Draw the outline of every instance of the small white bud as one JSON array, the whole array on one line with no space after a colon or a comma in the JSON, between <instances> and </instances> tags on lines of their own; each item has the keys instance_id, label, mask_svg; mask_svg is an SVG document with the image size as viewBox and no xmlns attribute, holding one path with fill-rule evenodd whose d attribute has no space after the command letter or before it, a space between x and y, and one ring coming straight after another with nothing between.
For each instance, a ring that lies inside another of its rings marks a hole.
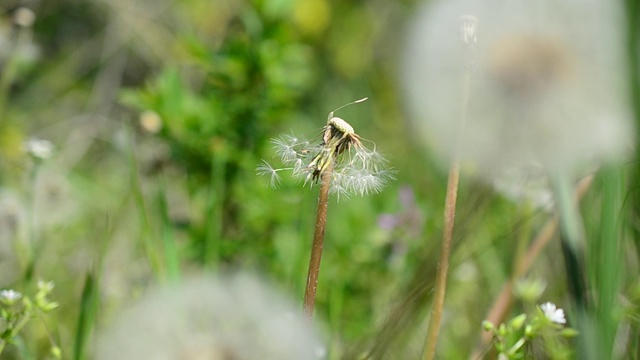
<instances>
[{"instance_id":1,"label":"small white bud","mask_svg":"<svg viewBox=\"0 0 640 360\"><path fill-rule=\"evenodd\" d=\"M53 154L54 149L54 145L50 141L42 139L34 139L27 140L24 144L24 148L25 152L34 158L41 160L45 160L50 158Z\"/></svg>"}]
</instances>

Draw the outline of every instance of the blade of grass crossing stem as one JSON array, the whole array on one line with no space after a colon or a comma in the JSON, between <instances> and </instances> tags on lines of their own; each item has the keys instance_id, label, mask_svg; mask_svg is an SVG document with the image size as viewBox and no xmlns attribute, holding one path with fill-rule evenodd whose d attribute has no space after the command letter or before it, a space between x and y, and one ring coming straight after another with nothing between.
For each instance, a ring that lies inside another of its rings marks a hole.
<instances>
[{"instance_id":1,"label":"blade of grass crossing stem","mask_svg":"<svg viewBox=\"0 0 640 360\"><path fill-rule=\"evenodd\" d=\"M176 245L174 230L169 216L167 203L164 189L165 185L163 180L162 187L157 196L157 200L162 222L162 236L164 260L164 265L166 272L169 281L173 282L179 280L180 276L180 259L178 249Z\"/></svg>"},{"instance_id":2,"label":"blade of grass crossing stem","mask_svg":"<svg viewBox=\"0 0 640 360\"><path fill-rule=\"evenodd\" d=\"M616 305L616 298L619 294L620 276L623 270L624 262L620 255L621 243L620 225L622 206L622 185L623 181L621 171L612 167L604 169L601 173L602 191L601 233L599 239L593 242L596 248L592 256L595 274L595 295L598 299L596 313L599 332L599 337L603 353L600 355L611 359L617 326L614 316Z\"/></svg>"},{"instance_id":3,"label":"blade of grass crossing stem","mask_svg":"<svg viewBox=\"0 0 640 360\"><path fill-rule=\"evenodd\" d=\"M557 210L559 212L561 244L565 263L570 294L578 310L587 308L587 289L584 271L585 239L584 231L581 216L573 196L574 192L573 186L571 181L566 174L555 174L552 179Z\"/></svg>"},{"instance_id":4,"label":"blade of grass crossing stem","mask_svg":"<svg viewBox=\"0 0 640 360\"><path fill-rule=\"evenodd\" d=\"M87 358L85 354L88 341L95 323L95 318L99 304L98 283L97 279L93 273L87 273L84 284L80 306L80 312L76 329L73 357L74 360L81 360Z\"/></svg>"},{"instance_id":5,"label":"blade of grass crossing stem","mask_svg":"<svg viewBox=\"0 0 640 360\"><path fill-rule=\"evenodd\" d=\"M577 350L578 358L587 360L598 359L598 341L592 316L589 312L589 304L587 294L587 283L585 273L585 234L581 215L573 196L573 184L566 173L557 173L551 176L560 225L560 237L569 292L574 305L569 309L570 318L575 319L576 327L580 334L577 340Z\"/></svg>"},{"instance_id":6,"label":"blade of grass crossing stem","mask_svg":"<svg viewBox=\"0 0 640 360\"><path fill-rule=\"evenodd\" d=\"M130 143L129 150L129 158L131 173L131 189L135 204L137 209L140 222L140 236L143 248L150 266L154 274L157 278L161 277L160 255L158 254L157 249L152 240L154 238L149 218L148 210L142 189L139 176L139 168L136 153L135 141L133 136L129 127L125 127L126 132Z\"/></svg>"},{"instance_id":7,"label":"blade of grass crossing stem","mask_svg":"<svg viewBox=\"0 0 640 360\"><path fill-rule=\"evenodd\" d=\"M221 248L223 203L223 195L225 192L225 166L226 160L222 157L218 155L211 157L211 168L209 190L207 202L207 209L206 232L203 255L203 261L205 265L215 264L219 261Z\"/></svg>"}]
</instances>

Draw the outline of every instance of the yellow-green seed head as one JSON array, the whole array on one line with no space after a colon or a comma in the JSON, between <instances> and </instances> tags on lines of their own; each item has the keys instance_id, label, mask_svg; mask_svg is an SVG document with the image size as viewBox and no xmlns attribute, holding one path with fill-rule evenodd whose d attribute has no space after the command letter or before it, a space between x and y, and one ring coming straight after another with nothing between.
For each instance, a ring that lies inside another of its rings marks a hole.
<instances>
[{"instance_id":1,"label":"yellow-green seed head","mask_svg":"<svg viewBox=\"0 0 640 360\"><path fill-rule=\"evenodd\" d=\"M348 123L344 120L338 117L333 117L328 121L328 125L332 126L346 135L355 133L353 127Z\"/></svg>"}]
</instances>

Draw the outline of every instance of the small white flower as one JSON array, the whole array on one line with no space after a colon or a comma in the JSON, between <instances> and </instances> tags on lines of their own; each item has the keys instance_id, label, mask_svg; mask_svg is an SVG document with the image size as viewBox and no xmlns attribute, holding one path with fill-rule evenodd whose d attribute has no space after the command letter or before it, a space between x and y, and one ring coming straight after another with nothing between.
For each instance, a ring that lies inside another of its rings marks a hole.
<instances>
[{"instance_id":1,"label":"small white flower","mask_svg":"<svg viewBox=\"0 0 640 360\"><path fill-rule=\"evenodd\" d=\"M557 308L555 304L550 302L547 302L539 306L546 317L551 321L558 324L565 324L566 322L564 310L561 308Z\"/></svg>"},{"instance_id":2,"label":"small white flower","mask_svg":"<svg viewBox=\"0 0 640 360\"><path fill-rule=\"evenodd\" d=\"M39 290L44 292L47 293L51 292L55 286L55 285L52 281L48 281L38 280L37 285L37 286Z\"/></svg>"},{"instance_id":3,"label":"small white flower","mask_svg":"<svg viewBox=\"0 0 640 360\"><path fill-rule=\"evenodd\" d=\"M13 304L22 297L21 293L12 289L7 289L9 290L1 290L0 293L0 301L5 304L9 305Z\"/></svg>"},{"instance_id":4,"label":"small white flower","mask_svg":"<svg viewBox=\"0 0 640 360\"><path fill-rule=\"evenodd\" d=\"M40 160L44 160L48 159L52 156L54 149L54 145L50 141L42 139L33 138L29 140L24 143L24 149L26 153L35 158Z\"/></svg>"}]
</instances>

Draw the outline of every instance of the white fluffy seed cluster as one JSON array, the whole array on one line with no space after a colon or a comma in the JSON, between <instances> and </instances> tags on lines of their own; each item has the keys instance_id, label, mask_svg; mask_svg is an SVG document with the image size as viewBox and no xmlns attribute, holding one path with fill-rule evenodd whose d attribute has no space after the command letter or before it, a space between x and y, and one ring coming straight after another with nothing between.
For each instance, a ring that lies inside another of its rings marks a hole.
<instances>
[{"instance_id":1,"label":"white fluffy seed cluster","mask_svg":"<svg viewBox=\"0 0 640 360\"><path fill-rule=\"evenodd\" d=\"M276 360L318 360L324 358L324 346L310 323L302 317L299 309L257 278L245 273L232 276L205 277L186 280L175 286L153 289L138 301L120 314L112 325L100 333L94 359L98 360L179 359L253 359Z\"/></svg>"},{"instance_id":2,"label":"white fluffy seed cluster","mask_svg":"<svg viewBox=\"0 0 640 360\"><path fill-rule=\"evenodd\" d=\"M634 132L628 105L627 80L622 29L619 23L624 20L618 2L603 0L584 1L572 0L505 1L501 0L436 0L428 3L417 15L410 31L405 54L402 79L411 116L420 139L440 158L446 168L453 159L460 161L465 169L471 170L491 181L508 169L537 162L549 173L566 172L578 174L586 167L610 161L619 161L632 149ZM463 130L460 134L461 108L467 109Z\"/></svg>"}]
</instances>

